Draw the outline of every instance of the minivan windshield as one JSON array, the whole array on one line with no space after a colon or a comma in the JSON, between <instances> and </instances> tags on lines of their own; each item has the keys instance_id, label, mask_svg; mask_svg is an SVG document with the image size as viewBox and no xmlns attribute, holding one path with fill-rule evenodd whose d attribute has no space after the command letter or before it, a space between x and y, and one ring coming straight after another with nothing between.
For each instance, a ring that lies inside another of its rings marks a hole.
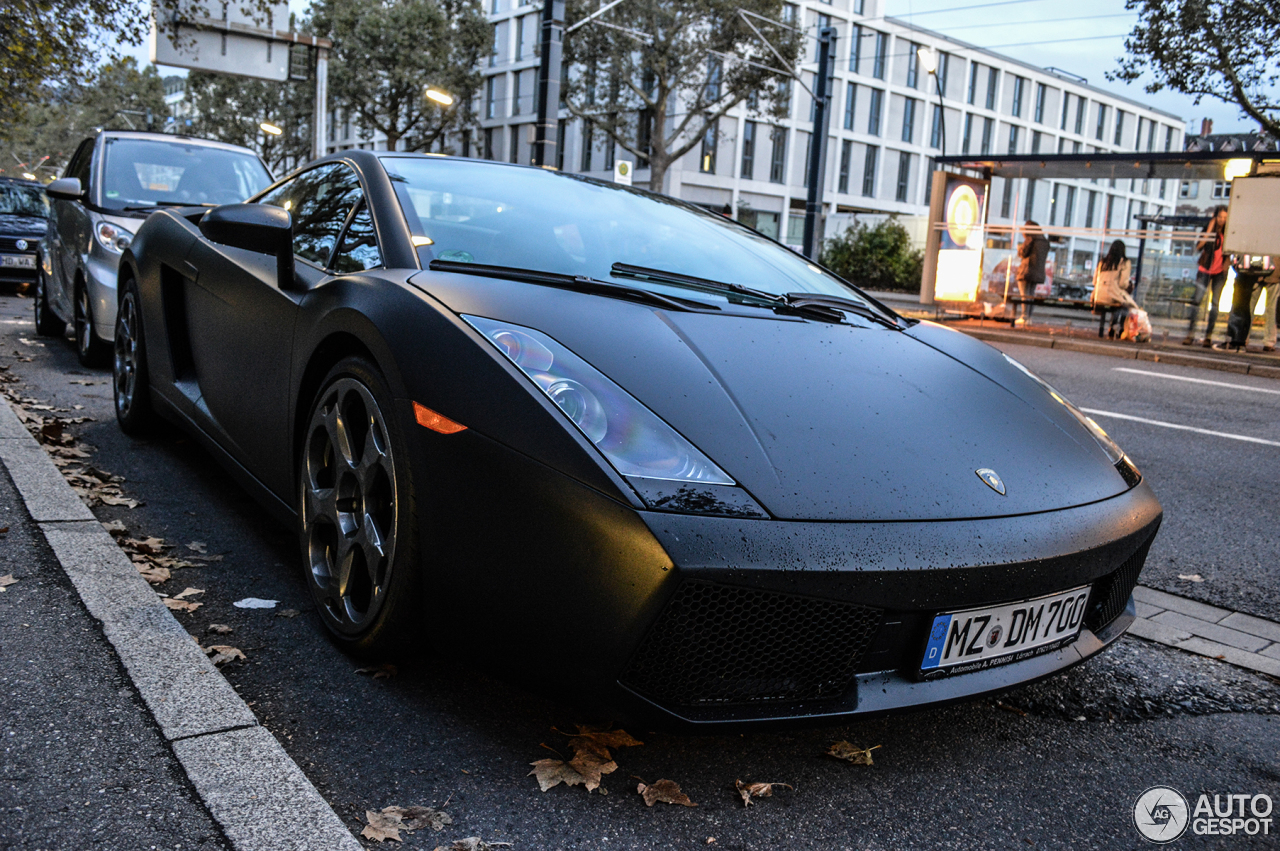
<instances>
[{"instance_id":1,"label":"minivan windshield","mask_svg":"<svg viewBox=\"0 0 1280 851\"><path fill-rule=\"evenodd\" d=\"M270 184L272 178L259 159L249 152L191 143L179 139L169 140L127 138L106 139L101 200L102 207L116 210L153 205L186 204L220 204L241 202Z\"/></svg>"},{"instance_id":2,"label":"minivan windshield","mask_svg":"<svg viewBox=\"0 0 1280 851\"><path fill-rule=\"evenodd\" d=\"M433 259L583 276L620 283L615 264L746 286L772 294L817 293L867 303L857 291L799 255L729 219L671 199L622 186L538 169L512 167L444 157L384 157L381 161L391 177L413 235L431 240L421 251L424 264ZM653 276L642 283L645 289L689 297L689 288ZM624 280L634 287L634 275Z\"/></svg>"}]
</instances>

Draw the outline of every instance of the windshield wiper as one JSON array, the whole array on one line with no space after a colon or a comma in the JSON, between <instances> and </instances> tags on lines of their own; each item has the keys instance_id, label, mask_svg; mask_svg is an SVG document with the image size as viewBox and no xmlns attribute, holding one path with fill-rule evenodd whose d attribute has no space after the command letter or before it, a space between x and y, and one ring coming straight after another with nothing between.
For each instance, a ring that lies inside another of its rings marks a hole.
<instances>
[{"instance_id":1,"label":"windshield wiper","mask_svg":"<svg viewBox=\"0 0 1280 851\"><path fill-rule=\"evenodd\" d=\"M450 272L538 284L585 293L617 298L678 311L705 310L720 310L717 306L693 300L663 295L642 289L617 285L585 276L523 269L512 267L488 265L435 259L430 262L428 268L433 271Z\"/></svg>"},{"instance_id":2,"label":"windshield wiper","mask_svg":"<svg viewBox=\"0 0 1280 851\"><path fill-rule=\"evenodd\" d=\"M845 311L852 312L897 330L901 329L896 323L863 304L837 296L802 293L775 294L732 283L722 282L660 270L620 263L615 263L611 268L614 276L653 280L755 299L779 312L799 314L829 322L841 322L845 320Z\"/></svg>"},{"instance_id":3,"label":"windshield wiper","mask_svg":"<svg viewBox=\"0 0 1280 851\"><path fill-rule=\"evenodd\" d=\"M862 317L884 325L895 330L901 330L901 325L893 319L880 313L873 308L860 302L840 296L827 294L798 292L792 292L785 295L786 302L792 306L799 306L818 305L854 313Z\"/></svg>"},{"instance_id":4,"label":"windshield wiper","mask_svg":"<svg viewBox=\"0 0 1280 851\"><path fill-rule=\"evenodd\" d=\"M152 203L133 205L128 205L118 208L124 211L137 211L160 208L161 207L214 207L219 206L212 203L190 202L162 201L150 202Z\"/></svg>"}]
</instances>

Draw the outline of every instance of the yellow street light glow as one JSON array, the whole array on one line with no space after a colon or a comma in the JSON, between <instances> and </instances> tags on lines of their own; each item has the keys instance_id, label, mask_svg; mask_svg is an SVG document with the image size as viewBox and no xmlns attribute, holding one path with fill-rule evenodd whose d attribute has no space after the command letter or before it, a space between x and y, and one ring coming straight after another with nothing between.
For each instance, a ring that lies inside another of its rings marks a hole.
<instances>
[{"instance_id":1,"label":"yellow street light glow","mask_svg":"<svg viewBox=\"0 0 1280 851\"><path fill-rule=\"evenodd\" d=\"M445 106L451 106L454 102L454 98L446 92L433 88L427 88L425 91L425 97Z\"/></svg>"},{"instance_id":2,"label":"yellow street light glow","mask_svg":"<svg viewBox=\"0 0 1280 851\"><path fill-rule=\"evenodd\" d=\"M922 46L917 49L917 55L926 73L933 74L937 68L937 55L932 49Z\"/></svg>"},{"instance_id":3,"label":"yellow street light glow","mask_svg":"<svg viewBox=\"0 0 1280 851\"><path fill-rule=\"evenodd\" d=\"M1253 163L1252 159L1239 158L1228 160L1224 167L1224 180L1231 181L1238 177L1246 176L1251 172Z\"/></svg>"},{"instance_id":4,"label":"yellow street light glow","mask_svg":"<svg viewBox=\"0 0 1280 851\"><path fill-rule=\"evenodd\" d=\"M275 136L282 135L283 129L278 126L268 122L262 122L260 125L260 129L266 133Z\"/></svg>"},{"instance_id":5,"label":"yellow street light glow","mask_svg":"<svg viewBox=\"0 0 1280 851\"><path fill-rule=\"evenodd\" d=\"M30 180L36 180L36 176L29 172L23 172L23 178Z\"/></svg>"}]
</instances>

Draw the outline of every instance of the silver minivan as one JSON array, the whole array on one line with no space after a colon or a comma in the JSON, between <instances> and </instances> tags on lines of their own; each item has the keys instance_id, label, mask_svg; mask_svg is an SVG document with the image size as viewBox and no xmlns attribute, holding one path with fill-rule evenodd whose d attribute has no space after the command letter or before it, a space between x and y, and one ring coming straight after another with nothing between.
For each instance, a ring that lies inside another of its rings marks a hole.
<instances>
[{"instance_id":1,"label":"silver minivan","mask_svg":"<svg viewBox=\"0 0 1280 851\"><path fill-rule=\"evenodd\" d=\"M73 323L78 356L86 367L103 363L110 352L117 310L117 279L119 259L144 219L161 206L211 206L242 201L271 184L271 175L259 157L247 148L216 142L157 133L105 130L82 142L72 157L63 178L45 187L51 206L50 222L41 246L34 306L38 334L60 337L68 323Z\"/></svg>"}]
</instances>

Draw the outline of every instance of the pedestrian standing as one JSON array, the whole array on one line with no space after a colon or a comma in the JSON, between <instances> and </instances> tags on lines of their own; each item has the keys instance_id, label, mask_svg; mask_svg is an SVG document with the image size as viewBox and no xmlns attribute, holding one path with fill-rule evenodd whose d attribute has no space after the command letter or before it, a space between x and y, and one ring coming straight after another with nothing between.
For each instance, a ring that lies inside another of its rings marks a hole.
<instances>
[{"instance_id":1,"label":"pedestrian standing","mask_svg":"<svg viewBox=\"0 0 1280 851\"><path fill-rule=\"evenodd\" d=\"M1252 324L1252 315L1251 306L1254 302L1253 296L1257 284L1265 274L1261 262L1262 258L1255 258L1252 263L1247 254L1242 258L1242 262L1235 264L1236 273L1232 291L1232 303L1227 323L1227 337L1225 341L1212 345L1214 350L1239 352L1245 351Z\"/></svg>"},{"instance_id":2,"label":"pedestrian standing","mask_svg":"<svg viewBox=\"0 0 1280 851\"><path fill-rule=\"evenodd\" d=\"M1195 327L1200 304L1206 293L1211 294L1203 344L1206 349L1212 345L1212 335L1219 311L1218 307L1226 278L1228 265L1222 251L1227 215L1227 206L1215 206L1208 229L1196 243L1196 250L1200 252L1196 285L1196 303L1188 326L1187 335L1181 344L1192 345L1196 342Z\"/></svg>"},{"instance_id":3,"label":"pedestrian standing","mask_svg":"<svg viewBox=\"0 0 1280 851\"><path fill-rule=\"evenodd\" d=\"M1273 266L1265 277L1259 281L1259 288L1255 289L1250 303L1250 315L1253 315L1259 296L1265 293L1265 330L1263 352L1275 352L1277 342L1277 324L1276 320L1277 298L1280 293L1280 266Z\"/></svg>"},{"instance_id":4,"label":"pedestrian standing","mask_svg":"<svg viewBox=\"0 0 1280 851\"><path fill-rule=\"evenodd\" d=\"M1017 274L1017 282L1022 300L1020 305L1019 318L1015 320L1015 326L1029 326L1034 305L1035 289L1037 285L1044 282L1049 243L1038 223L1028 219L1026 223L1025 238L1017 253L1021 259Z\"/></svg>"},{"instance_id":5,"label":"pedestrian standing","mask_svg":"<svg viewBox=\"0 0 1280 851\"><path fill-rule=\"evenodd\" d=\"M1114 240L1107 254L1098 264L1094 276L1093 302L1095 311L1100 313L1099 337L1103 336L1109 312L1111 316L1109 338L1115 338L1117 322L1123 332L1124 322L1130 309L1137 306L1127 290L1131 274L1131 264L1126 255L1126 245L1120 240Z\"/></svg>"}]
</instances>

